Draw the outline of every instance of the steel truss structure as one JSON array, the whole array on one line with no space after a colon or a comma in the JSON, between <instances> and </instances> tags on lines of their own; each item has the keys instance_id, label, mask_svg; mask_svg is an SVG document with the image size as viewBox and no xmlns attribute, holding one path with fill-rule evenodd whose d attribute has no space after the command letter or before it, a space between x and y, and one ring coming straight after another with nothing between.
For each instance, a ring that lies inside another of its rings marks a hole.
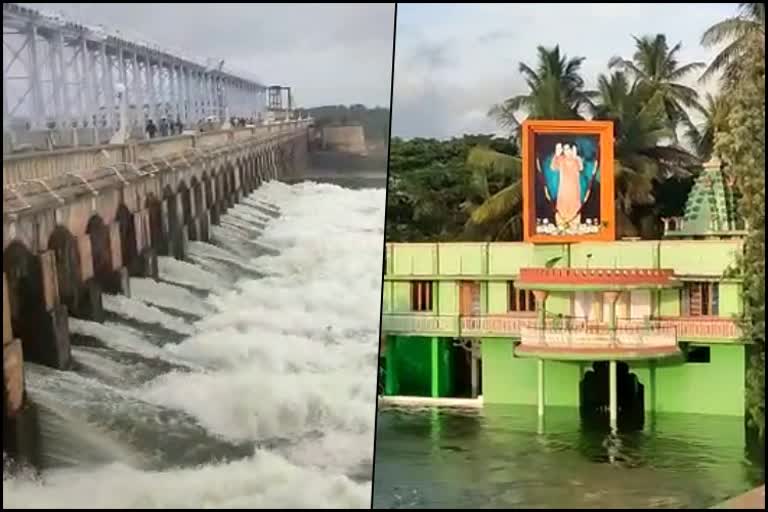
<instances>
[{"instance_id":1,"label":"steel truss structure","mask_svg":"<svg viewBox=\"0 0 768 512\"><path fill-rule=\"evenodd\" d=\"M128 40L118 32L111 32L101 27L89 26L12 3L3 3L3 132L22 130L45 130L75 128L106 128L116 131L119 127L120 116L118 94L126 94L129 124L141 129L149 118L158 123L163 116L170 121L180 120L185 126L191 126L212 116L221 122L227 117L259 118L266 110L266 87L254 80L243 78L225 70L222 61L216 64L204 63L162 49L151 43Z\"/></svg>"}]
</instances>

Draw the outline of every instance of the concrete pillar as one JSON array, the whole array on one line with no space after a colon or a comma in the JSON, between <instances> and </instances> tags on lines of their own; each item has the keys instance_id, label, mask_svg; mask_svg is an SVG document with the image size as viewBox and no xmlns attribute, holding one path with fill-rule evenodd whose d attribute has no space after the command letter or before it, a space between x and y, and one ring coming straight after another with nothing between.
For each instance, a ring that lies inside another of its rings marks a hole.
<instances>
[{"instance_id":1,"label":"concrete pillar","mask_svg":"<svg viewBox=\"0 0 768 512\"><path fill-rule=\"evenodd\" d=\"M140 265L139 266L139 277L143 277L155 279L159 278L158 258L156 252L150 247L148 247L143 250L139 256Z\"/></svg>"},{"instance_id":2,"label":"concrete pillar","mask_svg":"<svg viewBox=\"0 0 768 512\"><path fill-rule=\"evenodd\" d=\"M188 236L189 240L195 241L200 240L200 229L199 227L200 223L200 219L194 216L190 221L189 225L187 226Z\"/></svg>"},{"instance_id":3,"label":"concrete pillar","mask_svg":"<svg viewBox=\"0 0 768 512\"><path fill-rule=\"evenodd\" d=\"M74 316L81 318L98 322L103 322L105 318L102 299L102 291L101 287L95 278L90 278L84 282L81 286L77 303L77 310L73 312Z\"/></svg>"},{"instance_id":4,"label":"concrete pillar","mask_svg":"<svg viewBox=\"0 0 768 512\"><path fill-rule=\"evenodd\" d=\"M130 276L127 267L122 267L115 271L117 281L119 289L119 293L129 297L131 296L130 287Z\"/></svg>"},{"instance_id":5,"label":"concrete pillar","mask_svg":"<svg viewBox=\"0 0 768 512\"><path fill-rule=\"evenodd\" d=\"M439 397L439 348L439 338L433 337L431 340L431 395L434 399Z\"/></svg>"},{"instance_id":6,"label":"concrete pillar","mask_svg":"<svg viewBox=\"0 0 768 512\"><path fill-rule=\"evenodd\" d=\"M609 327L615 337L616 326L617 328L616 309L616 303L619 296L621 292L613 291L604 292L604 299L609 305L609 320L608 318Z\"/></svg>"},{"instance_id":7,"label":"concrete pillar","mask_svg":"<svg viewBox=\"0 0 768 512\"><path fill-rule=\"evenodd\" d=\"M179 260L184 260L187 252L187 248L189 239L188 235L187 230L180 227L177 231L176 239L177 243L175 248L174 257Z\"/></svg>"},{"instance_id":8,"label":"concrete pillar","mask_svg":"<svg viewBox=\"0 0 768 512\"><path fill-rule=\"evenodd\" d=\"M63 370L69 368L71 363L71 349L68 325L68 313L66 307L62 305L55 305L46 316L40 319L40 341L44 344L36 344L28 350L30 359L44 365Z\"/></svg>"},{"instance_id":9,"label":"concrete pillar","mask_svg":"<svg viewBox=\"0 0 768 512\"><path fill-rule=\"evenodd\" d=\"M396 371L397 337L390 337L387 341L387 349L385 363L385 385L384 394L387 396L392 396L398 394L398 383Z\"/></svg>"},{"instance_id":10,"label":"concrete pillar","mask_svg":"<svg viewBox=\"0 0 768 512\"><path fill-rule=\"evenodd\" d=\"M171 245L169 219L169 204L167 200L161 200L162 235L161 240L153 240L153 245L159 254L168 256L172 254L172 249Z\"/></svg>"},{"instance_id":11,"label":"concrete pillar","mask_svg":"<svg viewBox=\"0 0 768 512\"><path fill-rule=\"evenodd\" d=\"M12 416L8 414L8 409L4 409L3 428L3 450L18 468L39 468L41 464L40 449L40 428L36 408L31 401L25 401L21 409ZM12 472L16 467L5 468Z\"/></svg>"},{"instance_id":12,"label":"concrete pillar","mask_svg":"<svg viewBox=\"0 0 768 512\"><path fill-rule=\"evenodd\" d=\"M472 398L477 398L479 395L479 354L477 354L478 348L478 342L474 340L470 341L471 351L470 350L471 357L471 394Z\"/></svg>"},{"instance_id":13,"label":"concrete pillar","mask_svg":"<svg viewBox=\"0 0 768 512\"><path fill-rule=\"evenodd\" d=\"M207 242L210 240L210 231L211 217L210 212L204 210L199 217L199 231L200 241Z\"/></svg>"},{"instance_id":14,"label":"concrete pillar","mask_svg":"<svg viewBox=\"0 0 768 512\"><path fill-rule=\"evenodd\" d=\"M609 363L609 407L610 425L611 429L615 431L617 427L618 406L617 401L617 364L615 360L611 360Z\"/></svg>"},{"instance_id":15,"label":"concrete pillar","mask_svg":"<svg viewBox=\"0 0 768 512\"><path fill-rule=\"evenodd\" d=\"M537 359L537 374L538 380L537 393L537 397L538 417L544 417L545 399L545 384L544 363L544 359Z\"/></svg>"},{"instance_id":16,"label":"concrete pillar","mask_svg":"<svg viewBox=\"0 0 768 512\"><path fill-rule=\"evenodd\" d=\"M216 200L211 206L210 210L210 214L211 224L216 225L220 225L222 212L222 207L220 202Z\"/></svg>"},{"instance_id":17,"label":"concrete pillar","mask_svg":"<svg viewBox=\"0 0 768 512\"><path fill-rule=\"evenodd\" d=\"M13 337L10 307L6 277L3 273L3 353L4 407L5 415L9 418L16 417L20 412L24 404L24 379L23 350L21 340Z\"/></svg>"},{"instance_id":18,"label":"concrete pillar","mask_svg":"<svg viewBox=\"0 0 768 512\"><path fill-rule=\"evenodd\" d=\"M537 307L537 327L540 329L544 329L546 325L546 301L550 292L542 290L534 290L533 294L535 298Z\"/></svg>"}]
</instances>

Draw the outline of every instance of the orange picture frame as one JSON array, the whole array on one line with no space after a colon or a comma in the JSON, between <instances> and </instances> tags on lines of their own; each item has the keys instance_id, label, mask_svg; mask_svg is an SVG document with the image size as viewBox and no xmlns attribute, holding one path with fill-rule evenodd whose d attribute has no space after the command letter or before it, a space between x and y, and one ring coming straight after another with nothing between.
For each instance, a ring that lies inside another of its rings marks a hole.
<instances>
[{"instance_id":1,"label":"orange picture frame","mask_svg":"<svg viewBox=\"0 0 768 512\"><path fill-rule=\"evenodd\" d=\"M590 241L611 241L616 240L614 165L614 131L613 122L608 121L525 120L522 125L523 231L525 241L533 243L566 243ZM539 135L550 136L596 136L598 147L597 153L599 160L599 207L600 217L597 232L576 234L549 234L537 232L537 192L535 188L537 175L540 171L537 165L536 140Z\"/></svg>"}]
</instances>

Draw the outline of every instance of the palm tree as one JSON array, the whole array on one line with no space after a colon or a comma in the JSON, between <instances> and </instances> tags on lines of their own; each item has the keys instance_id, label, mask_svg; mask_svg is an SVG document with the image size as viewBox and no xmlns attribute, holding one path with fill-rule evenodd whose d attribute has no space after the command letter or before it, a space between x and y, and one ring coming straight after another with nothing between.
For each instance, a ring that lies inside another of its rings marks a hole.
<instances>
[{"instance_id":1,"label":"palm tree","mask_svg":"<svg viewBox=\"0 0 768 512\"><path fill-rule=\"evenodd\" d=\"M578 74L585 57L570 58L560 52L559 46L549 49L537 46L538 62L535 70L523 62L519 63L519 71L524 77L529 90L527 94L522 94L508 99L490 109L489 114L497 119L500 125L512 128L514 132L520 127L520 121L516 118L517 111L525 111L529 119L579 119L583 107L591 105L590 99L594 93L584 90L584 79Z\"/></svg>"},{"instance_id":2,"label":"palm tree","mask_svg":"<svg viewBox=\"0 0 768 512\"><path fill-rule=\"evenodd\" d=\"M637 85L636 92L649 99L658 93L661 97L672 140L677 141L676 130L680 123L688 127L693 126L685 108L699 108L697 91L678 82L692 72L705 66L704 62L696 62L680 65L676 55L683 45L679 42L670 49L664 34L653 36L634 37L636 44L636 50L631 60L615 57L609 61L609 67L625 71L632 75Z\"/></svg>"},{"instance_id":3,"label":"palm tree","mask_svg":"<svg viewBox=\"0 0 768 512\"><path fill-rule=\"evenodd\" d=\"M698 126L690 126L686 134L687 138L692 144L698 157L703 161L709 160L713 154L715 134L728 128L729 103L724 95L718 93L717 97L707 92L704 99L704 103L700 112L704 117L704 121Z\"/></svg>"},{"instance_id":4,"label":"palm tree","mask_svg":"<svg viewBox=\"0 0 768 512\"><path fill-rule=\"evenodd\" d=\"M522 163L520 158L495 151L484 145L479 145L469 150L466 165L472 172L473 197L468 198L462 206L469 216L464 229L464 236L469 239L518 240L522 238ZM497 175L505 185L495 192L490 190L488 177L491 173ZM475 203L474 198L480 198L480 204Z\"/></svg>"},{"instance_id":5,"label":"palm tree","mask_svg":"<svg viewBox=\"0 0 768 512\"><path fill-rule=\"evenodd\" d=\"M709 47L727 43L726 47L717 55L707 68L701 77L701 81L707 80L719 71L724 71L723 79L733 80L740 63L747 52L756 47L761 47L764 54L765 38L765 32L764 3L739 3L739 15L727 19L715 24L704 33L701 40L702 45Z\"/></svg>"},{"instance_id":6,"label":"palm tree","mask_svg":"<svg viewBox=\"0 0 768 512\"><path fill-rule=\"evenodd\" d=\"M700 164L699 160L687 151L675 145L664 144L671 136L671 129L668 124L663 91L656 91L650 98L646 97L648 90L639 80L631 84L624 72L616 71L609 77L602 75L598 78L599 100L594 110L596 120L611 120L614 124L614 161L617 207L617 221L620 235L649 237L655 235L653 227L658 226L658 211L655 207L655 192L671 178L688 177Z\"/></svg>"}]
</instances>

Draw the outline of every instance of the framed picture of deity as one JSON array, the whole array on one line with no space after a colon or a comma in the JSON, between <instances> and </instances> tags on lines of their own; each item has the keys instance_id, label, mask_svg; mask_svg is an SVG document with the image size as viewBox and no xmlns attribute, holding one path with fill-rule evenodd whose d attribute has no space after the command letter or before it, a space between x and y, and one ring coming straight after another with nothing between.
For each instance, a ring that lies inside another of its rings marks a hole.
<instances>
[{"instance_id":1,"label":"framed picture of deity","mask_svg":"<svg viewBox=\"0 0 768 512\"><path fill-rule=\"evenodd\" d=\"M613 123L609 121L565 121L533 120L524 122L522 127L523 183L523 216L524 240L535 243L556 243L586 241L609 241L615 239L614 180L614 148Z\"/></svg>"}]
</instances>

